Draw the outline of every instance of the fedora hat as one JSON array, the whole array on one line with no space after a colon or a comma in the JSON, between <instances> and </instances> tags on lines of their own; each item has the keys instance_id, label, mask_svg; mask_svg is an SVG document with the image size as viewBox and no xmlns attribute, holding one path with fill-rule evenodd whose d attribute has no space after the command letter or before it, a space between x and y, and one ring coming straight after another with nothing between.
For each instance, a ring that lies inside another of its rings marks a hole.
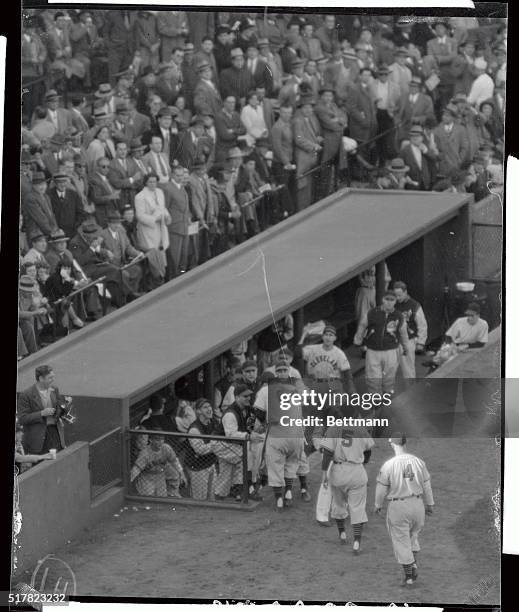
<instances>
[{"instance_id":1,"label":"fedora hat","mask_svg":"<svg viewBox=\"0 0 519 612\"><path fill-rule=\"evenodd\" d=\"M311 94L301 95L298 106L300 107L307 104L314 106L316 103L314 96Z\"/></svg>"},{"instance_id":2,"label":"fedora hat","mask_svg":"<svg viewBox=\"0 0 519 612\"><path fill-rule=\"evenodd\" d=\"M45 95L45 100L48 100L58 98L60 97L58 93L55 89L51 89L47 91Z\"/></svg>"},{"instance_id":3,"label":"fedora hat","mask_svg":"<svg viewBox=\"0 0 519 612\"><path fill-rule=\"evenodd\" d=\"M108 221L121 221L122 219L121 215L118 210L114 210L110 212L109 212L107 216Z\"/></svg>"},{"instance_id":4,"label":"fedora hat","mask_svg":"<svg viewBox=\"0 0 519 612\"><path fill-rule=\"evenodd\" d=\"M227 158L228 159L239 158L243 158L243 153L239 147L233 147L228 151Z\"/></svg>"},{"instance_id":5,"label":"fedora hat","mask_svg":"<svg viewBox=\"0 0 519 612\"><path fill-rule=\"evenodd\" d=\"M209 68L211 68L211 66L208 61L203 61L196 66L196 70L197 72L201 72Z\"/></svg>"},{"instance_id":6,"label":"fedora hat","mask_svg":"<svg viewBox=\"0 0 519 612\"><path fill-rule=\"evenodd\" d=\"M113 95L113 90L110 84L108 83L103 83L98 86L98 87L97 91L95 93L95 97L101 98L108 95Z\"/></svg>"},{"instance_id":7,"label":"fedora hat","mask_svg":"<svg viewBox=\"0 0 519 612\"><path fill-rule=\"evenodd\" d=\"M47 238L45 234L40 230L37 230L32 233L28 237L31 244L38 241L42 239L46 239Z\"/></svg>"},{"instance_id":8,"label":"fedora hat","mask_svg":"<svg viewBox=\"0 0 519 612\"><path fill-rule=\"evenodd\" d=\"M58 229L57 231L52 234L51 235L48 239L48 242L52 244L52 243L65 242L69 240L69 237L66 236L64 231L62 229Z\"/></svg>"},{"instance_id":9,"label":"fedora hat","mask_svg":"<svg viewBox=\"0 0 519 612\"><path fill-rule=\"evenodd\" d=\"M87 234L85 235L92 236L99 235L101 228L95 221L86 221L80 226L81 228L82 233Z\"/></svg>"},{"instance_id":10,"label":"fedora hat","mask_svg":"<svg viewBox=\"0 0 519 612\"><path fill-rule=\"evenodd\" d=\"M44 173L42 172L34 172L32 176L32 183L35 184L43 183L47 180Z\"/></svg>"},{"instance_id":11,"label":"fedora hat","mask_svg":"<svg viewBox=\"0 0 519 612\"><path fill-rule=\"evenodd\" d=\"M422 126L417 124L415 125L413 125L409 131L409 135L424 135L424 131Z\"/></svg>"},{"instance_id":12,"label":"fedora hat","mask_svg":"<svg viewBox=\"0 0 519 612\"><path fill-rule=\"evenodd\" d=\"M132 140L130 144L130 149L131 151L144 150L146 147L146 145L142 144L141 138L137 137Z\"/></svg>"},{"instance_id":13,"label":"fedora hat","mask_svg":"<svg viewBox=\"0 0 519 612\"><path fill-rule=\"evenodd\" d=\"M237 47L232 49L231 48L230 54L231 58L239 57L244 55L243 51L241 48Z\"/></svg>"},{"instance_id":14,"label":"fedora hat","mask_svg":"<svg viewBox=\"0 0 519 612\"><path fill-rule=\"evenodd\" d=\"M409 166L406 166L404 160L400 158L394 158L391 162L390 166L387 168L392 172L408 172L409 170Z\"/></svg>"},{"instance_id":15,"label":"fedora hat","mask_svg":"<svg viewBox=\"0 0 519 612\"><path fill-rule=\"evenodd\" d=\"M381 64L376 71L378 75L379 74L388 74L392 72L386 64Z\"/></svg>"}]
</instances>

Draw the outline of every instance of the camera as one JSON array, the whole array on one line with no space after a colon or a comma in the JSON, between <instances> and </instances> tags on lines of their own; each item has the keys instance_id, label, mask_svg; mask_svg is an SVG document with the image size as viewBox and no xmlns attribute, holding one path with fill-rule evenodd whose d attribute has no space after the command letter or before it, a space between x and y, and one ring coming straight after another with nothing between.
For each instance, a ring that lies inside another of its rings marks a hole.
<instances>
[{"instance_id":1,"label":"camera","mask_svg":"<svg viewBox=\"0 0 519 612\"><path fill-rule=\"evenodd\" d=\"M72 425L76 420L76 416L72 414L73 402L73 398L69 396L64 396L63 400L58 403L58 416L64 421Z\"/></svg>"}]
</instances>

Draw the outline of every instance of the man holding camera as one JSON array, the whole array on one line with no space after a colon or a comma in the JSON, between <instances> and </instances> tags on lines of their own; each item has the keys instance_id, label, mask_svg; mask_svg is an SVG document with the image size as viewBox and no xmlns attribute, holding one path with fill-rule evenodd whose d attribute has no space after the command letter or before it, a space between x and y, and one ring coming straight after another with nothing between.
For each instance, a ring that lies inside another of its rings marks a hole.
<instances>
[{"instance_id":1,"label":"man holding camera","mask_svg":"<svg viewBox=\"0 0 519 612\"><path fill-rule=\"evenodd\" d=\"M20 393L18 401L18 421L24 428L24 441L26 453L42 455L47 453L52 449L59 451L65 449L64 428L62 418L65 411L66 400L60 393L57 387L53 386L55 376L51 366L43 365L36 368L35 373L36 383L26 390Z\"/></svg>"}]
</instances>

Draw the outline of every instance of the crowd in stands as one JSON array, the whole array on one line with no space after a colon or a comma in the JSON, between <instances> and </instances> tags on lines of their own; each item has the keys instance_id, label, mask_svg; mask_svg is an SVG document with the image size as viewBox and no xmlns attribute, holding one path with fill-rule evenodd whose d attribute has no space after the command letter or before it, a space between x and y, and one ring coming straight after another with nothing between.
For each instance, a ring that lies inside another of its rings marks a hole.
<instances>
[{"instance_id":1,"label":"crowd in stands","mask_svg":"<svg viewBox=\"0 0 519 612\"><path fill-rule=\"evenodd\" d=\"M448 19L318 14L201 12L128 10L34 9L24 11L22 42L23 120L22 124L18 358L22 357L178 276L326 196L342 184L379 188L471 192L478 200L502 186L506 66L506 21L501 19L452 18Z\"/></svg>"}]
</instances>

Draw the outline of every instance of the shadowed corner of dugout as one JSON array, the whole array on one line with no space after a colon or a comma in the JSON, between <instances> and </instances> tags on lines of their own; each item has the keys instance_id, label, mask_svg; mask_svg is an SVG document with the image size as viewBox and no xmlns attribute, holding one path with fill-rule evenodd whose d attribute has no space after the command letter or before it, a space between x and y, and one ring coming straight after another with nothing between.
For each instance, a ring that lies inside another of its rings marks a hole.
<instances>
[{"instance_id":1,"label":"shadowed corner of dugout","mask_svg":"<svg viewBox=\"0 0 519 612\"><path fill-rule=\"evenodd\" d=\"M301 426L288 419L304 418L305 437L308 437L308 428L325 427L334 423L326 418L330 415L336 418L348 417L366 419L365 425L374 437L389 437L392 431L406 431L409 437L427 438L476 437L494 437L501 434L501 380L492 378L423 379L407 381L406 390L395 396L382 393L344 393L342 388L309 380L299 380L289 384L271 380L268 386L268 420L270 427L270 435L280 437L301 436Z\"/></svg>"}]
</instances>

